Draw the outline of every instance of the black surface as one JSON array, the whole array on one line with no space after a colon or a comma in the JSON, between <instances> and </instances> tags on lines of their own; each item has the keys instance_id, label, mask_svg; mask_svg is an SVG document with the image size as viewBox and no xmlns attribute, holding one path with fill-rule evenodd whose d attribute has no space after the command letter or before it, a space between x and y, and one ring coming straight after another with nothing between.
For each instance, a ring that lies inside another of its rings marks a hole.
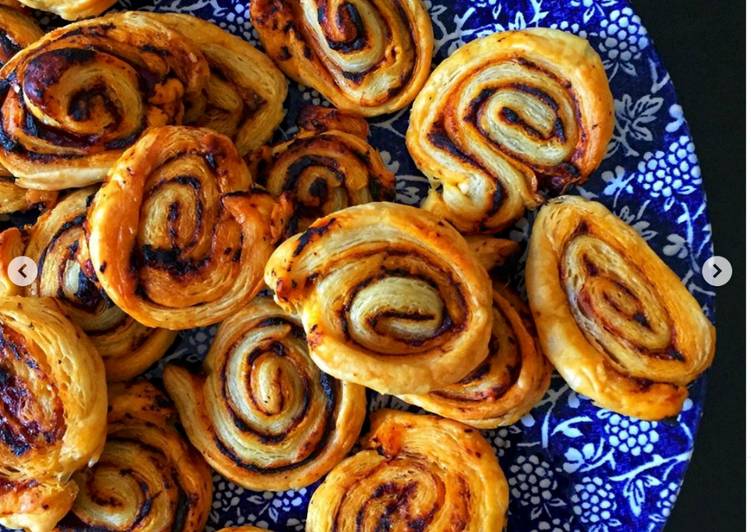
<instances>
[{"instance_id":1,"label":"black surface","mask_svg":"<svg viewBox=\"0 0 751 532\"><path fill-rule=\"evenodd\" d=\"M668 0L633 0L633 5L653 39L673 80L696 144L708 198L709 213L714 232L715 253L729 259L733 266L733 277L728 285L718 289L717 308L718 347L716 360L709 373L709 390L694 455L684 484L666 531L739 531L745 528L745 301L745 46L744 42L745 6L744 1Z\"/></svg>"}]
</instances>

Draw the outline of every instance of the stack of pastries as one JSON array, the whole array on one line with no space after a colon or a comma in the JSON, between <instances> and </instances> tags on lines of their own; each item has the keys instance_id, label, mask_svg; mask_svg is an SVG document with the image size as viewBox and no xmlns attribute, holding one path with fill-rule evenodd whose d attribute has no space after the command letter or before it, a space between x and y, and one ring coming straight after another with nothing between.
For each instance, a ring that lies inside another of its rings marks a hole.
<instances>
[{"instance_id":1,"label":"stack of pastries","mask_svg":"<svg viewBox=\"0 0 751 532\"><path fill-rule=\"evenodd\" d=\"M430 19L420 0L317 4L307 0L250 0L250 16L267 53L207 22L180 14L117 12L98 17L113 1L22 1L76 22L44 34L21 3L2 1L0 8L4 47L0 59L0 185L0 214L39 209L37 222L0 233L0 525L29 530L203 530L211 504L211 470L248 489L281 491L302 488L325 478L310 500L306 530L502 530L510 497L501 464L479 430L514 424L545 395L554 367L574 389L609 409L645 420L677 415L690 385L709 365L714 355L715 331L685 287L636 232L596 202L562 194L597 169L614 128L613 101L601 60L585 40L558 30L540 29L490 34L458 49L431 72L433 43ZM369 142L367 118L397 111L412 104L405 146L432 186L421 208L394 203L396 178ZM161 384L138 378L166 354L180 330L216 324L217 334L200 368L167 363ZM539 207L528 248L525 303L497 267L518 258L518 245L496 236L530 209ZM321 92L334 106L299 109L298 132L282 141L273 137L285 114L286 76ZM429 415L382 409L367 416L366 388L394 395ZM24 254L36 262L39 274L32 284L20 288L6 276L11 259Z\"/></svg>"}]
</instances>

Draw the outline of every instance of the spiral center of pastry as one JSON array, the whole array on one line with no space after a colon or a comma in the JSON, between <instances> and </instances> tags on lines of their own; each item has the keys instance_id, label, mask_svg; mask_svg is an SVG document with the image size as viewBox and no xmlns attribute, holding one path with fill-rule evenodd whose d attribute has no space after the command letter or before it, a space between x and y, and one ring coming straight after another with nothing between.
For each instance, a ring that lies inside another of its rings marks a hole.
<instances>
[{"instance_id":1,"label":"spiral center of pastry","mask_svg":"<svg viewBox=\"0 0 751 532\"><path fill-rule=\"evenodd\" d=\"M63 405L58 394L57 387L49 378L49 368L44 366L44 357L34 353L40 348L25 341L24 337L6 325L0 324L0 440L17 458L36 448L53 444L63 436L66 428Z\"/></svg>"},{"instance_id":2,"label":"spiral center of pastry","mask_svg":"<svg viewBox=\"0 0 751 532\"><path fill-rule=\"evenodd\" d=\"M679 359L683 356L672 348L672 331L670 317L657 296L657 292L638 267L630 262L608 244L594 236L585 234L574 237L567 245L563 257L562 269L564 282L575 319L584 333L612 359L626 369L642 367L639 357L644 355L669 360Z\"/></svg>"},{"instance_id":3,"label":"spiral center of pastry","mask_svg":"<svg viewBox=\"0 0 751 532\"><path fill-rule=\"evenodd\" d=\"M348 315L349 329L353 339L361 345L375 351L381 351L384 347L384 339L396 338L403 342L420 344L440 334L446 325L447 317L441 295L435 287L422 280L402 277L386 277L375 281L358 291L352 301Z\"/></svg>"},{"instance_id":4,"label":"spiral center of pastry","mask_svg":"<svg viewBox=\"0 0 751 532\"><path fill-rule=\"evenodd\" d=\"M81 484L85 487L80 492L72 512L89 527L100 527L106 530L130 530L152 526L161 526L174 521L182 493L178 485L169 473L172 469L168 459L156 449L135 441L123 440L115 438L107 443L101 459L94 469L81 474L85 479Z\"/></svg>"}]
</instances>

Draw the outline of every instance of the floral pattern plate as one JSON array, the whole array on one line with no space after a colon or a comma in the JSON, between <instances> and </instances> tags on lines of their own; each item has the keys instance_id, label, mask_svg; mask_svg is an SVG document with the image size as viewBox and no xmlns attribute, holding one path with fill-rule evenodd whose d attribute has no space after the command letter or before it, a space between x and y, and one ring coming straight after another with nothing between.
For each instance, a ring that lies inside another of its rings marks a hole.
<instances>
[{"instance_id":1,"label":"floral pattern plate","mask_svg":"<svg viewBox=\"0 0 751 532\"><path fill-rule=\"evenodd\" d=\"M671 81L641 21L626 0L424 0L433 20L436 44L436 64L466 42L493 32L539 26L559 28L586 37L604 61L616 102L617 124L605 161L577 193L601 202L638 230L682 279L712 318L715 292L701 279L701 265L712 253L711 233L695 150ZM549 391L533 411L513 426L483 432L495 448L510 485L509 531L661 531L675 501L691 455L705 391L705 379L695 382L679 416L662 422L637 421L596 407L587 399L574 393L556 376ZM303 530L307 503L315 487L281 493L247 491L216 475L214 481L214 498L208 526L209 530L232 525L252 524L278 531ZM379 149L388 166L398 175L398 201L416 205L426 190L426 179L415 169L404 144L408 110L371 121L371 143ZM257 44L257 37L248 21L248 0L122 0L117 7L187 12L216 22L226 29ZM163 363L175 359L200 360L207 351L215 328L184 331L170 354L148 375L158 379ZM325 103L319 94L291 82L287 105L288 115L278 134L280 139L292 133L297 111L304 103ZM370 408L411 408L391 397L370 394ZM533 215L519 221L510 232L511 239L527 240Z\"/></svg>"}]
</instances>

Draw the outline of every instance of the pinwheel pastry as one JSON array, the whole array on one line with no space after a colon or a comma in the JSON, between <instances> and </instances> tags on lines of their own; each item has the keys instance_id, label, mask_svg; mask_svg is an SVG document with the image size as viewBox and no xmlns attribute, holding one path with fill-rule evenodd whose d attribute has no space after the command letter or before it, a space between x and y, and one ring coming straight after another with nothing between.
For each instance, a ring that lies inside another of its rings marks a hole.
<instances>
[{"instance_id":1,"label":"pinwheel pastry","mask_svg":"<svg viewBox=\"0 0 751 532\"><path fill-rule=\"evenodd\" d=\"M459 421L477 428L486 429L513 424L530 411L543 396L549 386L552 368L538 346L530 314L523 301L506 287L499 284L495 286L493 298L493 327L485 358L469 375L457 383L422 395L401 395L401 399L436 414Z\"/></svg>"},{"instance_id":2,"label":"pinwheel pastry","mask_svg":"<svg viewBox=\"0 0 751 532\"><path fill-rule=\"evenodd\" d=\"M57 192L27 189L22 188L16 185L12 179L0 176L0 215L24 212L36 209L42 211L51 207L55 202L57 198ZM0 175L2 170L0 167Z\"/></svg>"},{"instance_id":3,"label":"pinwheel pastry","mask_svg":"<svg viewBox=\"0 0 751 532\"><path fill-rule=\"evenodd\" d=\"M431 20L421 0L365 0L354 3L306 0L250 0L250 16L266 51L285 73L297 82L317 90L340 109L365 116L376 116L396 111L409 105L422 87L429 74L433 49L433 36Z\"/></svg>"},{"instance_id":4,"label":"pinwheel pastry","mask_svg":"<svg viewBox=\"0 0 751 532\"><path fill-rule=\"evenodd\" d=\"M7 296L22 295L22 288L13 282L9 276L9 269L11 261L18 256L23 255L24 247L24 236L20 230L14 226L0 233L0 298Z\"/></svg>"},{"instance_id":5,"label":"pinwheel pastry","mask_svg":"<svg viewBox=\"0 0 751 532\"><path fill-rule=\"evenodd\" d=\"M233 314L250 301L261 287L264 266L286 222L283 210L268 193L249 191L252 181L249 171L229 138L207 129L175 126L150 129L115 165L93 200L87 218L91 259L101 285L111 300L126 313L144 325L176 330L214 324Z\"/></svg>"},{"instance_id":6,"label":"pinwheel pastry","mask_svg":"<svg viewBox=\"0 0 751 532\"><path fill-rule=\"evenodd\" d=\"M242 156L268 142L284 116L283 104L287 94L287 81L283 74L266 55L244 40L229 33L211 23L190 15L171 13L153 15L162 23L176 31L199 48L208 61L211 73L206 90L207 103L205 112L193 123L215 130L232 138Z\"/></svg>"},{"instance_id":7,"label":"pinwheel pastry","mask_svg":"<svg viewBox=\"0 0 751 532\"><path fill-rule=\"evenodd\" d=\"M613 100L604 68L598 55L584 39L558 30L538 29L499 33L475 40L461 47L435 69L412 107L406 145L416 164L431 179L431 189L423 207L449 220L463 232L492 232L505 228L541 201L540 188L557 194L573 184L583 182L599 164L604 155L614 127Z\"/></svg>"},{"instance_id":8,"label":"pinwheel pastry","mask_svg":"<svg viewBox=\"0 0 751 532\"><path fill-rule=\"evenodd\" d=\"M279 491L302 488L318 480L345 457L358 438L366 413L365 389L358 385L339 381L321 372L309 357L304 333L297 319L285 313L268 297L260 296L249 305L222 323L204 363L204 375L197 375L180 366L168 365L164 373L165 384L178 409L182 423L191 441L214 469L234 482L250 489Z\"/></svg>"},{"instance_id":9,"label":"pinwheel pastry","mask_svg":"<svg viewBox=\"0 0 751 532\"><path fill-rule=\"evenodd\" d=\"M70 477L78 470L97 461L104 445L106 433L107 400L104 368L101 358L85 335L65 317L52 299L3 296L0 302L0 525L10 528L23 528L34 532L51 530L73 504L78 489Z\"/></svg>"},{"instance_id":10,"label":"pinwheel pastry","mask_svg":"<svg viewBox=\"0 0 751 532\"><path fill-rule=\"evenodd\" d=\"M35 9L51 12L67 20L75 20L84 18L97 16L116 3L117 0L20 0L20 2Z\"/></svg>"},{"instance_id":11,"label":"pinwheel pastry","mask_svg":"<svg viewBox=\"0 0 751 532\"><path fill-rule=\"evenodd\" d=\"M337 466L314 493L308 509L306 528L308 532L371 530L403 530L496 532L504 530L508 503L508 486L493 449L478 431L456 422L428 415L419 415L392 410L381 410L372 414L370 431L362 440L362 450Z\"/></svg>"},{"instance_id":12,"label":"pinwheel pastry","mask_svg":"<svg viewBox=\"0 0 751 532\"><path fill-rule=\"evenodd\" d=\"M711 364L715 350L715 330L683 283L652 250L636 231L612 214L601 204L576 197L562 197L542 207L533 226L526 269L526 283L531 307L544 352L559 372L574 390L593 399L599 405L623 414L644 419L658 419L678 414L687 395L686 386Z\"/></svg>"},{"instance_id":13,"label":"pinwheel pastry","mask_svg":"<svg viewBox=\"0 0 751 532\"><path fill-rule=\"evenodd\" d=\"M151 384L143 380L126 384L110 385L107 441L99 462L92 468L79 472L73 477L80 490L71 512L58 527L59 531L88 530L112 531L159 530L199 532L204 529L211 503L211 471L200 455L184 439L175 427L177 416L167 397Z\"/></svg>"},{"instance_id":14,"label":"pinwheel pastry","mask_svg":"<svg viewBox=\"0 0 751 532\"><path fill-rule=\"evenodd\" d=\"M307 334L312 357L322 370L341 379L362 384L383 393L424 393L460 381L486 358L492 323L492 288L488 274L461 235L448 224L424 210L393 203L377 202L348 208L319 219L303 233L287 240L272 255L266 267L266 282L283 308L300 317Z\"/></svg>"},{"instance_id":15,"label":"pinwheel pastry","mask_svg":"<svg viewBox=\"0 0 751 532\"><path fill-rule=\"evenodd\" d=\"M176 333L165 329L152 329L140 324L113 304L103 291L98 281L96 272L89 256L89 250L84 228L88 204L93 200L96 189L92 187L76 191L69 195L53 209L40 217L32 229L24 254L38 263L38 277L26 290L28 295L57 297L65 314L86 332L104 359L108 380L114 381L130 379L141 373L162 356L172 343Z\"/></svg>"},{"instance_id":16,"label":"pinwheel pastry","mask_svg":"<svg viewBox=\"0 0 751 532\"><path fill-rule=\"evenodd\" d=\"M368 125L364 119L326 108L310 106L303 109L300 119L300 132L291 140L272 146L265 146L253 155L251 163L256 178L274 197L284 195L293 207L293 213L286 231L287 237L305 229L317 218L352 205L394 199L395 176L384 164L377 150L367 143Z\"/></svg>"},{"instance_id":17,"label":"pinwheel pastry","mask_svg":"<svg viewBox=\"0 0 751 532\"><path fill-rule=\"evenodd\" d=\"M16 178L19 187L49 190L86 186L103 179L108 170L126 148L133 144L147 127L178 123L202 115L205 104L202 94L209 80L209 67L201 52L178 34L148 16L132 12L125 12L72 24L51 32L17 54L0 69L0 78L7 80L0 88L0 162Z\"/></svg>"}]
</instances>

